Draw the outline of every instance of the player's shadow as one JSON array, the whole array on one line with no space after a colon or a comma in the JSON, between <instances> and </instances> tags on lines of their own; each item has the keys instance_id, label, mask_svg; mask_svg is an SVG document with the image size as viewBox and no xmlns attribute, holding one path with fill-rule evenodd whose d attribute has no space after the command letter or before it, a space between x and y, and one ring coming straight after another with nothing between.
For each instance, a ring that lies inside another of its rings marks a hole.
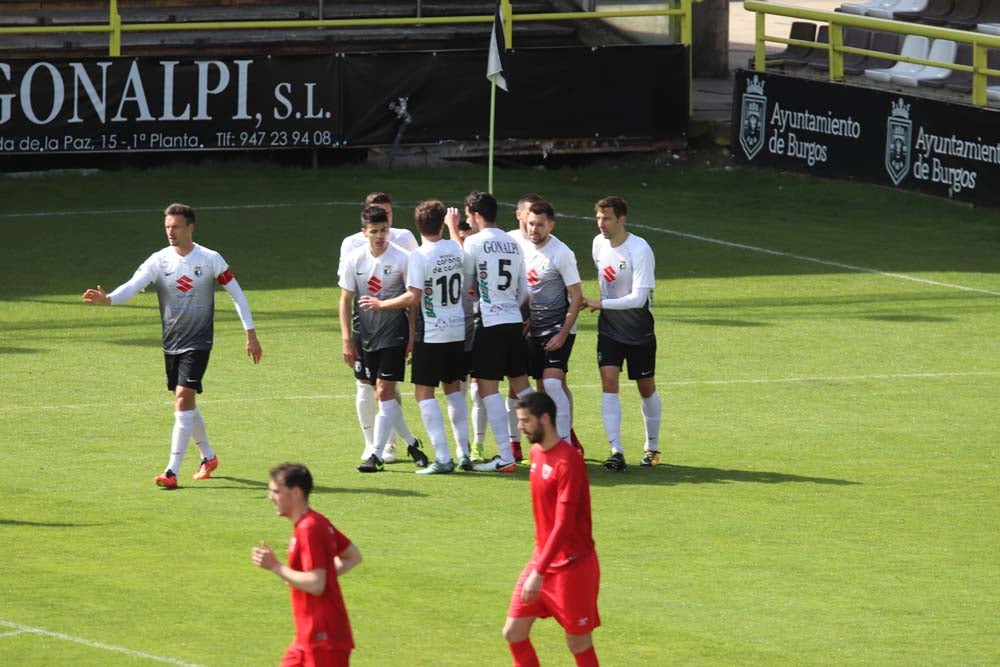
<instances>
[{"instance_id":1,"label":"player's shadow","mask_svg":"<svg viewBox=\"0 0 1000 667\"><path fill-rule=\"evenodd\" d=\"M624 471L614 471L606 469L601 461L588 460L587 465L591 486L644 485L712 484L743 483L773 484L790 483L804 483L845 486L862 484L859 482L832 478L814 477L767 471L738 470L665 464L649 468L643 468L637 465L631 465Z\"/></svg>"},{"instance_id":2,"label":"player's shadow","mask_svg":"<svg viewBox=\"0 0 1000 667\"><path fill-rule=\"evenodd\" d=\"M0 526L19 526L65 528L80 528L107 525L103 523L79 523L57 522L48 522L32 521L0 518Z\"/></svg>"},{"instance_id":3,"label":"player's shadow","mask_svg":"<svg viewBox=\"0 0 1000 667\"><path fill-rule=\"evenodd\" d=\"M395 497L426 497L427 494L405 489L385 488L355 488L320 486L313 486L312 495L339 494L371 494ZM217 489L224 488L238 488L246 490L268 490L268 481L256 479L250 479L213 475L211 479L216 480L225 480L239 485L220 486L216 485L212 486L206 485L186 488Z\"/></svg>"}]
</instances>

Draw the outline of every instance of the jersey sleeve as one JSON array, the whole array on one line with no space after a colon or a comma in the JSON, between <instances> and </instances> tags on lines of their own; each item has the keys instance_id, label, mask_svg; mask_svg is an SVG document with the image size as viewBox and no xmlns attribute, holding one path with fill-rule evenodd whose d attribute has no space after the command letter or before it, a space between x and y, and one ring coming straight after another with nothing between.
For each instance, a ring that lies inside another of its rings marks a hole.
<instances>
[{"instance_id":1,"label":"jersey sleeve","mask_svg":"<svg viewBox=\"0 0 1000 667\"><path fill-rule=\"evenodd\" d=\"M411 231L407 229L401 229L396 243L406 251L411 252L415 251L418 247L418 244L415 237Z\"/></svg>"},{"instance_id":2,"label":"jersey sleeve","mask_svg":"<svg viewBox=\"0 0 1000 667\"><path fill-rule=\"evenodd\" d=\"M560 261L556 264L564 283L567 287L572 285L579 284L581 280L578 268L575 254L568 246L564 246L566 252L560 253Z\"/></svg>"},{"instance_id":3,"label":"jersey sleeve","mask_svg":"<svg viewBox=\"0 0 1000 667\"><path fill-rule=\"evenodd\" d=\"M426 258L419 252L414 252L410 254L407 262L406 281L406 288L412 288L423 290L426 273Z\"/></svg>"},{"instance_id":4,"label":"jersey sleeve","mask_svg":"<svg viewBox=\"0 0 1000 667\"><path fill-rule=\"evenodd\" d=\"M352 292L356 292L357 288L355 283L354 276L356 269L358 256L358 252L352 252L345 257L340 268L338 279L338 285L343 289Z\"/></svg>"},{"instance_id":5,"label":"jersey sleeve","mask_svg":"<svg viewBox=\"0 0 1000 667\"><path fill-rule=\"evenodd\" d=\"M633 257L634 266L633 279L633 289L639 288L643 288L651 290L655 289L655 259L651 247L644 240L635 250Z\"/></svg>"},{"instance_id":6,"label":"jersey sleeve","mask_svg":"<svg viewBox=\"0 0 1000 667\"><path fill-rule=\"evenodd\" d=\"M126 302L132 298L151 283L155 282L159 272L157 255L154 253L139 266L129 280L112 291L108 296L112 305L118 305Z\"/></svg>"},{"instance_id":7,"label":"jersey sleeve","mask_svg":"<svg viewBox=\"0 0 1000 667\"><path fill-rule=\"evenodd\" d=\"M299 563L302 571L306 572L318 569L328 570L333 567L333 558L335 554L329 552L327 535L323 534L328 530L321 522L311 521L307 527L297 535L299 555Z\"/></svg>"}]
</instances>

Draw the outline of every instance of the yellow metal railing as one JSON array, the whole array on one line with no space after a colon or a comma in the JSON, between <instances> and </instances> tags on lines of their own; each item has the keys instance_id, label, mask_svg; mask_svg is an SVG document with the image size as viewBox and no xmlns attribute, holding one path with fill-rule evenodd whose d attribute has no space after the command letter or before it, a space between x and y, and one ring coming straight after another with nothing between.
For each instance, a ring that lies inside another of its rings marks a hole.
<instances>
[{"instance_id":1,"label":"yellow metal railing","mask_svg":"<svg viewBox=\"0 0 1000 667\"><path fill-rule=\"evenodd\" d=\"M843 54L856 54L945 68L957 71L972 72L972 102L977 106L985 106L987 102L987 76L1000 76L1000 70L988 68L987 49L1000 49L1000 36L970 31L951 29L830 11L814 10L753 0L746 0L744 9L756 13L754 53L754 66L757 71L766 71L766 42L826 49L829 53L829 75L831 81L842 82L844 78ZM848 46L843 42L843 30L846 26L886 32L923 36L933 39L944 39L972 45L972 65L932 61ZM766 15L789 17L829 24L829 43L807 41L766 34Z\"/></svg>"},{"instance_id":2,"label":"yellow metal railing","mask_svg":"<svg viewBox=\"0 0 1000 667\"><path fill-rule=\"evenodd\" d=\"M494 15L472 16L328 19L147 23L122 23L117 0L109 0L109 19L107 24L43 26L20 26L0 27L0 34L36 34L99 33L109 34L109 56L121 56L121 37L123 33L142 32L269 29L337 28L387 26L492 23ZM505 18L505 35L508 49L513 47L512 30L513 22L577 20L664 16L677 17L680 22L681 43L690 44L692 39L691 6L696 0L666 0L665 5L677 4L674 8L639 10L622 10L566 12L530 14L514 14L509 0L502 0L502 8Z\"/></svg>"}]
</instances>

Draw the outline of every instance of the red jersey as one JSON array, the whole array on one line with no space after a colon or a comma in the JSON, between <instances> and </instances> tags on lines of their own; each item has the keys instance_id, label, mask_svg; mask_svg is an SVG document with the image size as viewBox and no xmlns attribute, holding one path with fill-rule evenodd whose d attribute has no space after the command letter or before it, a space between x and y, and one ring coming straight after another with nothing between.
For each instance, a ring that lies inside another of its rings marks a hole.
<instances>
[{"instance_id":1,"label":"red jersey","mask_svg":"<svg viewBox=\"0 0 1000 667\"><path fill-rule=\"evenodd\" d=\"M322 514L310 509L295 525L289 548L288 565L297 571L326 570L326 586L323 594L318 597L291 586L291 602L296 630L296 641L303 646L323 646L334 649L351 650L354 646L348 617L338 580L334 558L351 546L351 541L334 527Z\"/></svg>"},{"instance_id":2,"label":"red jersey","mask_svg":"<svg viewBox=\"0 0 1000 667\"><path fill-rule=\"evenodd\" d=\"M533 558L536 570L542 574L558 570L595 551L592 530L589 479L585 463L579 451L566 441L562 440L547 452L538 444L533 445L531 452L530 484L535 525L535 548Z\"/></svg>"}]
</instances>

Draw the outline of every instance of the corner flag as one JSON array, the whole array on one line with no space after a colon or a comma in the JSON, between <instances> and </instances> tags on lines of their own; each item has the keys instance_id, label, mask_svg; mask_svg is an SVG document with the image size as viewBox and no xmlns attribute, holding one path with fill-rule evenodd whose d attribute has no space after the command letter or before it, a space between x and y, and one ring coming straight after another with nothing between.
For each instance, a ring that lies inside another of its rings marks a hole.
<instances>
[{"instance_id":1,"label":"corner flag","mask_svg":"<svg viewBox=\"0 0 1000 667\"><path fill-rule=\"evenodd\" d=\"M507 49L504 37L504 26L500 0L497 1L490 43L487 70L487 78L505 91L509 91L503 73L502 53Z\"/></svg>"}]
</instances>

